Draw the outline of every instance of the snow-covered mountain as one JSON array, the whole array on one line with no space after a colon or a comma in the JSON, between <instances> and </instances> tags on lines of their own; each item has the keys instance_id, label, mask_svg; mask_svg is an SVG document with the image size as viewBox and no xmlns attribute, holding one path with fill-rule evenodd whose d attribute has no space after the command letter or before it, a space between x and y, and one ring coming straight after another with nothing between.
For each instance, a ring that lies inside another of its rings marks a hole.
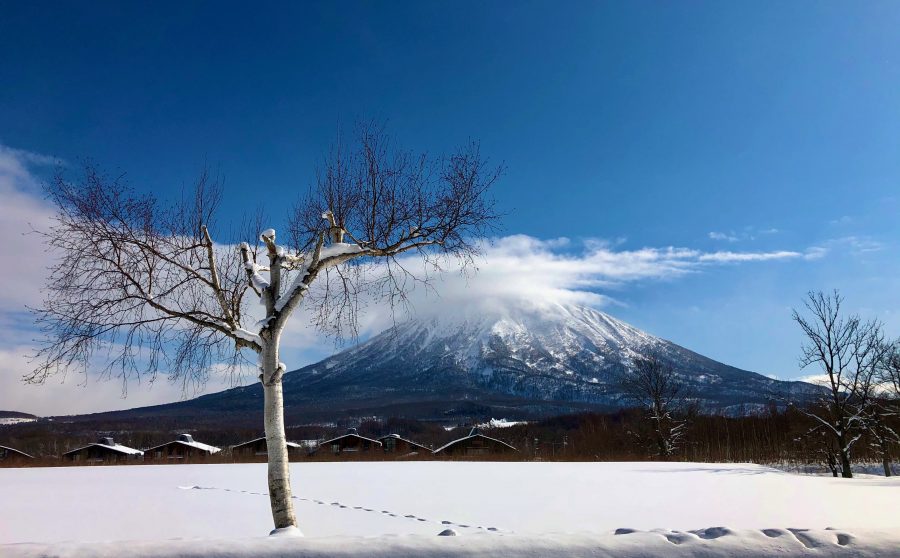
<instances>
[{"instance_id":1,"label":"snow-covered mountain","mask_svg":"<svg viewBox=\"0 0 900 558\"><path fill-rule=\"evenodd\" d=\"M562 304L493 304L489 301L476 307L455 310L453 314L407 321L320 362L284 375L285 411L288 422L331 421L344 417L391 416L424 419L481 419L500 416L511 419L561 414L587 410L609 410L628 405L616 378L635 356L652 352L670 362L706 411L734 413L758 410L776 395L812 393L818 388L801 382L784 382L723 364L640 330L593 308ZM212 417L219 420L247 420L254 425L262 408L262 390L255 384L172 404L112 413L124 416Z\"/></svg>"},{"instance_id":2,"label":"snow-covered mountain","mask_svg":"<svg viewBox=\"0 0 900 558\"><path fill-rule=\"evenodd\" d=\"M455 315L411 320L384 332L361 345L285 376L285 391L289 400L310 399L346 402L382 399L385 403L454 398L471 402L491 402L504 397L530 402L534 408L569 404L609 407L621 406L625 403L616 378L635 356L652 352L669 361L691 391L708 409L763 405L773 394L810 389L806 384L780 381L722 364L640 330L592 308L554 303L473 310Z\"/></svg>"}]
</instances>

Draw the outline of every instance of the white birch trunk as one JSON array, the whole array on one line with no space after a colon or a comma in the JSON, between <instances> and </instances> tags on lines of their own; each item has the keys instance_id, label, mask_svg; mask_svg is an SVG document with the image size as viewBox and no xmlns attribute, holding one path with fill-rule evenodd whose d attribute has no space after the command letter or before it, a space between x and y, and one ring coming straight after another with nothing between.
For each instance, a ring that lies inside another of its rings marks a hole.
<instances>
[{"instance_id":1,"label":"white birch trunk","mask_svg":"<svg viewBox=\"0 0 900 558\"><path fill-rule=\"evenodd\" d=\"M268 459L268 484L271 509L276 529L291 527L297 527L297 520L294 512L290 479L290 466L284 424L282 372L279 368L277 339L268 343L263 355L263 361L264 419Z\"/></svg>"}]
</instances>

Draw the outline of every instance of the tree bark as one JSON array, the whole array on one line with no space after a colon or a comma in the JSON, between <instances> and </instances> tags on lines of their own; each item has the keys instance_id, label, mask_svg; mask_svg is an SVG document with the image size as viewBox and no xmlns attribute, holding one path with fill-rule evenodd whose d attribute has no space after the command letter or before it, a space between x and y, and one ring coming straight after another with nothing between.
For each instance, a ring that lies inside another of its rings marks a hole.
<instances>
[{"instance_id":1,"label":"tree bark","mask_svg":"<svg viewBox=\"0 0 900 558\"><path fill-rule=\"evenodd\" d=\"M891 477L892 475L889 456L885 453L882 460L885 477Z\"/></svg>"},{"instance_id":2,"label":"tree bark","mask_svg":"<svg viewBox=\"0 0 900 558\"><path fill-rule=\"evenodd\" d=\"M844 478L852 478L851 462L849 453L846 449L841 449L839 453L840 457L841 469L841 476Z\"/></svg>"},{"instance_id":3,"label":"tree bark","mask_svg":"<svg viewBox=\"0 0 900 558\"><path fill-rule=\"evenodd\" d=\"M264 394L264 418L268 460L268 483L271 508L276 529L298 526L293 506L290 478L290 466L284 424L282 372L279 368L277 341L268 343L263 354L263 368L262 379Z\"/></svg>"}]
</instances>

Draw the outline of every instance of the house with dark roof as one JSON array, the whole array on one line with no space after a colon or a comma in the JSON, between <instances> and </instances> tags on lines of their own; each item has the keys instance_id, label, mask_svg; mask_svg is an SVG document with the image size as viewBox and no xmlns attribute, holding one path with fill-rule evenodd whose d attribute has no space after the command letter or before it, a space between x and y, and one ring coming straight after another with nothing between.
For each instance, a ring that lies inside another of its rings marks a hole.
<instances>
[{"instance_id":1,"label":"house with dark roof","mask_svg":"<svg viewBox=\"0 0 900 558\"><path fill-rule=\"evenodd\" d=\"M98 442L64 453L63 458L76 462L94 463L115 462L143 459L143 451L118 444L110 437L103 437L98 440Z\"/></svg>"},{"instance_id":2,"label":"house with dark roof","mask_svg":"<svg viewBox=\"0 0 900 558\"><path fill-rule=\"evenodd\" d=\"M432 449L402 437L398 434L389 434L389 435L378 438L378 442L381 442L384 453L394 453L402 455L418 453L431 453Z\"/></svg>"},{"instance_id":3,"label":"house with dark roof","mask_svg":"<svg viewBox=\"0 0 900 558\"><path fill-rule=\"evenodd\" d=\"M10 447L0 445L0 462L7 462L22 461L32 459L34 457L21 451Z\"/></svg>"},{"instance_id":4,"label":"house with dark roof","mask_svg":"<svg viewBox=\"0 0 900 558\"><path fill-rule=\"evenodd\" d=\"M382 445L379 441L359 435L355 428L350 428L346 434L321 442L318 445L310 454L322 454L318 452L335 454L352 453L357 454L382 449Z\"/></svg>"},{"instance_id":5,"label":"house with dark roof","mask_svg":"<svg viewBox=\"0 0 900 558\"><path fill-rule=\"evenodd\" d=\"M145 451L145 458L164 460L184 460L193 458L204 457L220 452L220 448L195 441L191 434L179 434L173 441L150 448Z\"/></svg>"},{"instance_id":6,"label":"house with dark roof","mask_svg":"<svg viewBox=\"0 0 900 558\"><path fill-rule=\"evenodd\" d=\"M267 456L267 441L265 437L262 437L239 444L231 447L232 454L236 456L249 457L256 457ZM296 454L302 449L302 445L292 442L286 442L289 455Z\"/></svg>"},{"instance_id":7,"label":"house with dark roof","mask_svg":"<svg viewBox=\"0 0 900 558\"><path fill-rule=\"evenodd\" d=\"M468 436L453 441L441 447L434 451L434 455L449 456L481 456L495 454L509 453L518 451L516 448L500 440L486 436L477 428L472 428Z\"/></svg>"}]
</instances>

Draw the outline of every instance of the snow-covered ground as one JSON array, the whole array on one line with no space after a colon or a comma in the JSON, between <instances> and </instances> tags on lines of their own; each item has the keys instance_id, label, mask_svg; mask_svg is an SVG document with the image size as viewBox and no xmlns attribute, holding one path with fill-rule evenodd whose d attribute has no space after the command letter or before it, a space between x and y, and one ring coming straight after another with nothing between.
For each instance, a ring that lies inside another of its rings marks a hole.
<instances>
[{"instance_id":1,"label":"snow-covered ground","mask_svg":"<svg viewBox=\"0 0 900 558\"><path fill-rule=\"evenodd\" d=\"M528 424L528 421L518 421L508 420L505 418L497 419L492 418L488 422L482 423L477 425L477 427L486 429L491 428L506 428L523 424Z\"/></svg>"},{"instance_id":2,"label":"snow-covered ground","mask_svg":"<svg viewBox=\"0 0 900 558\"><path fill-rule=\"evenodd\" d=\"M24 423L33 422L37 420L36 418L14 417L4 417L0 419L0 426L16 425L17 424Z\"/></svg>"},{"instance_id":3,"label":"snow-covered ground","mask_svg":"<svg viewBox=\"0 0 900 558\"><path fill-rule=\"evenodd\" d=\"M447 556L507 549L514 555L528 555L538 539L569 547L573 556L632 556L622 548L660 548L667 555L750 556L734 549L794 550L796 555L816 551L814 555L883 556L900 547L900 480L874 477L843 479L797 475L750 464L640 463L347 462L294 464L292 469L297 511L306 540L252 541L271 530L264 464L38 468L0 469L0 545L0 555L84 555L106 548L112 556L123 549L115 544L92 544L97 541L148 541L126 547L147 555L192 555L189 549L246 548L260 554L259 543L276 554L292 547L300 557L352 552L343 543L366 536L364 547L438 549ZM448 527L460 535L450 542L435 536ZM204 539L207 543L159 542L173 539ZM677 554L691 550L711 549L712 554Z\"/></svg>"}]
</instances>

